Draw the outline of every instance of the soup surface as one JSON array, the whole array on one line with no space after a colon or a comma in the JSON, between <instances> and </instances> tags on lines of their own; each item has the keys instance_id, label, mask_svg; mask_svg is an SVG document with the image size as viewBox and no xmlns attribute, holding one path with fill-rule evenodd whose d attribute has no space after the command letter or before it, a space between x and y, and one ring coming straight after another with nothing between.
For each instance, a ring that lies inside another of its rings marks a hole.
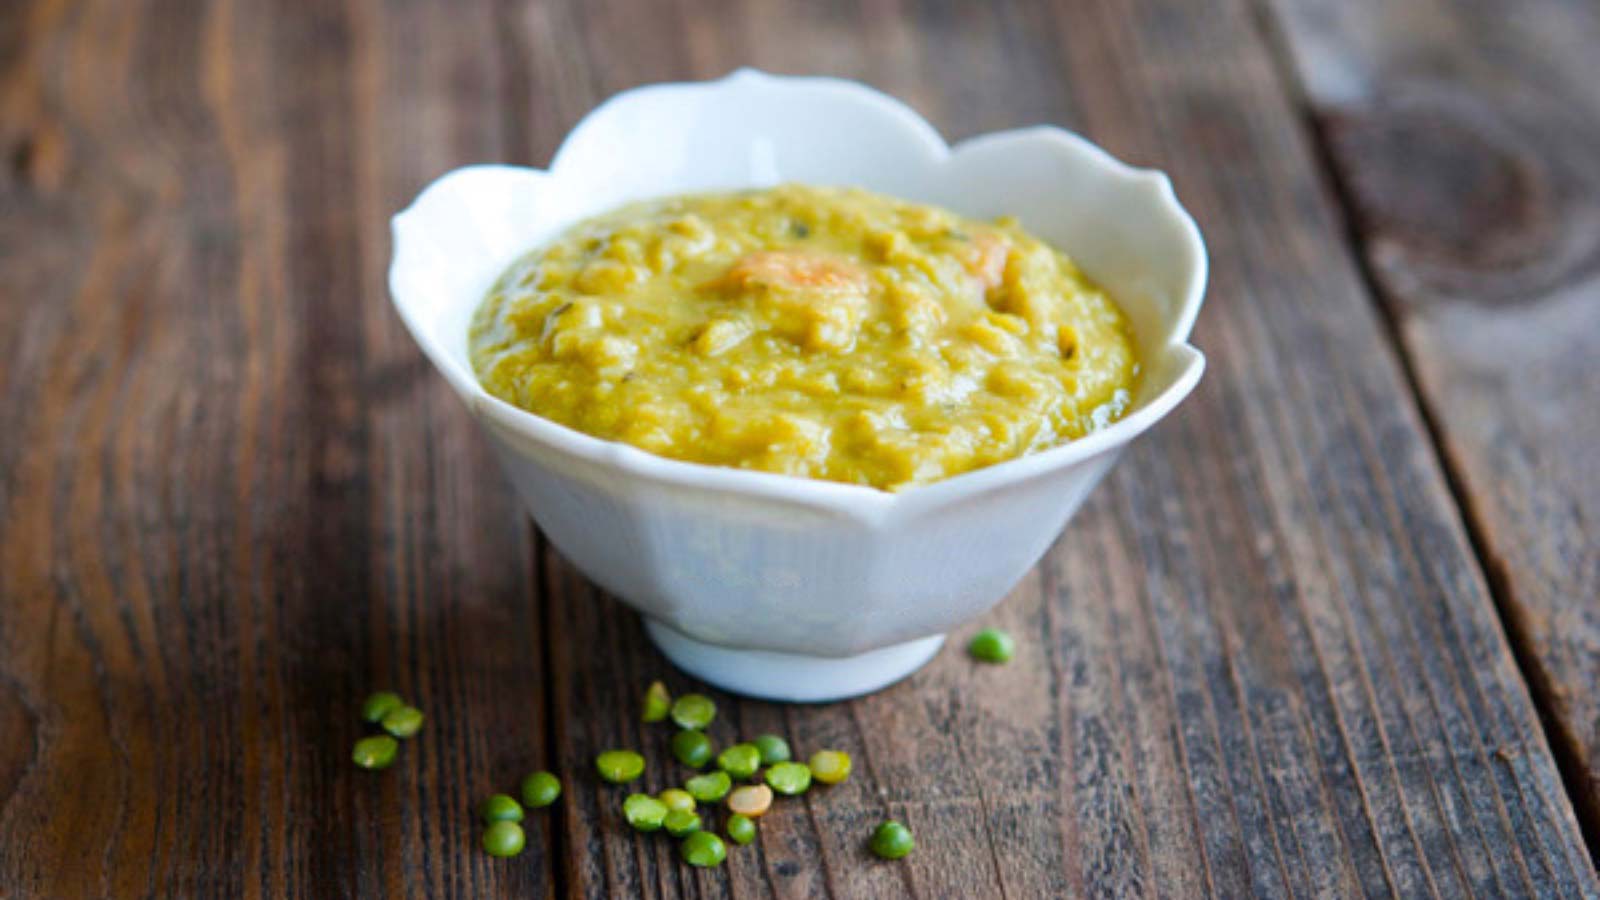
<instances>
[{"instance_id":1,"label":"soup surface","mask_svg":"<svg viewBox=\"0 0 1600 900\"><path fill-rule=\"evenodd\" d=\"M1129 403L1139 368L1124 314L1068 258L1005 218L991 224L860 190L787 185L771 189L651 200L587 220L516 262L498 281L477 311L469 338L476 376L490 393L528 411L596 437L620 441L666 457L896 490L937 480L1061 444L1116 420Z\"/></svg>"}]
</instances>

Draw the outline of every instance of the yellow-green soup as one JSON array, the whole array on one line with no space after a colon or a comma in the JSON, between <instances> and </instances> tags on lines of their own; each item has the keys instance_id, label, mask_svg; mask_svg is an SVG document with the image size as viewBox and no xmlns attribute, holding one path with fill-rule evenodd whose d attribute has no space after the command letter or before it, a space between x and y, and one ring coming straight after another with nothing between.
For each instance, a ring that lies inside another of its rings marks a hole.
<instances>
[{"instance_id":1,"label":"yellow-green soup","mask_svg":"<svg viewBox=\"0 0 1600 900\"><path fill-rule=\"evenodd\" d=\"M991 224L860 190L787 185L765 190L675 197L635 204L584 222L516 262L498 281L476 313L469 340L476 375L490 393L528 411L596 437L621 441L664 457L898 490L1007 460L1078 438L1116 419L1128 404L1139 368L1126 321L1118 307L1065 256L1005 218Z\"/></svg>"}]
</instances>

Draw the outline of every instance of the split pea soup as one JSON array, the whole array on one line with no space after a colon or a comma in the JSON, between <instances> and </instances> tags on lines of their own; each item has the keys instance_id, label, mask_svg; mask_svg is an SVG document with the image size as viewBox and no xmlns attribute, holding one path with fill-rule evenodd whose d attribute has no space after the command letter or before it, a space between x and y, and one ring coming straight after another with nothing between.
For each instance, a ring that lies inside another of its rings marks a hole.
<instances>
[{"instance_id":1,"label":"split pea soup","mask_svg":"<svg viewBox=\"0 0 1600 900\"><path fill-rule=\"evenodd\" d=\"M673 459L899 490L1034 453L1086 435L1116 420L1127 408L1140 370L1125 314L1061 251L1032 236L1009 218L986 222L857 189L786 185L770 189L673 197L642 202L584 221L518 260L495 284L475 315L470 334L471 363L486 391L516 406L578 431Z\"/></svg>"}]
</instances>

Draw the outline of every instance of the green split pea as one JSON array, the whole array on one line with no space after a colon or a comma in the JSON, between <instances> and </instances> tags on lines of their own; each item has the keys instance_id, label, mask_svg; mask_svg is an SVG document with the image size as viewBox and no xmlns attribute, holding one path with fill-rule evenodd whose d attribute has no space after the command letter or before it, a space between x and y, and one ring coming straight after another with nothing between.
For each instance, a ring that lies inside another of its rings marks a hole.
<instances>
[{"instance_id":1,"label":"green split pea","mask_svg":"<svg viewBox=\"0 0 1600 900\"><path fill-rule=\"evenodd\" d=\"M558 799L562 791L562 785L558 778L548 771L538 771L525 778L520 785L520 791L523 804L530 808L541 808L549 806Z\"/></svg>"},{"instance_id":2,"label":"green split pea","mask_svg":"<svg viewBox=\"0 0 1600 900\"><path fill-rule=\"evenodd\" d=\"M609 750L597 755L595 762L596 768L601 777L609 782L619 784L631 781L642 775L645 769L645 760L639 753L628 750Z\"/></svg>"},{"instance_id":3,"label":"green split pea","mask_svg":"<svg viewBox=\"0 0 1600 900\"><path fill-rule=\"evenodd\" d=\"M667 718L672 704L672 699L665 685L660 681L655 681L648 686L644 697L642 715L642 721L648 723L661 721Z\"/></svg>"},{"instance_id":4,"label":"green split pea","mask_svg":"<svg viewBox=\"0 0 1600 900\"><path fill-rule=\"evenodd\" d=\"M751 777L761 766L761 757L759 749L753 743L740 743L726 748L717 758L718 767L734 778L742 779Z\"/></svg>"},{"instance_id":5,"label":"green split pea","mask_svg":"<svg viewBox=\"0 0 1600 900\"><path fill-rule=\"evenodd\" d=\"M909 829L898 821L888 820L878 826L871 837L870 846L873 853L883 859L894 860L902 858L911 852L914 847L914 839Z\"/></svg>"},{"instance_id":6,"label":"green split pea","mask_svg":"<svg viewBox=\"0 0 1600 900\"><path fill-rule=\"evenodd\" d=\"M714 771L690 778L685 784L686 789L693 799L701 803L715 803L723 799L731 790L732 782L730 775L724 771Z\"/></svg>"},{"instance_id":7,"label":"green split pea","mask_svg":"<svg viewBox=\"0 0 1600 900\"><path fill-rule=\"evenodd\" d=\"M713 867L721 864L726 859L726 847L723 841L714 833L702 830L693 832L685 838L680 846L681 855L689 864L699 867Z\"/></svg>"},{"instance_id":8,"label":"green split pea","mask_svg":"<svg viewBox=\"0 0 1600 900\"><path fill-rule=\"evenodd\" d=\"M789 761L792 757L789 745L782 737L771 734L763 734L750 741L759 751L761 764L768 765Z\"/></svg>"},{"instance_id":9,"label":"green split pea","mask_svg":"<svg viewBox=\"0 0 1600 900\"><path fill-rule=\"evenodd\" d=\"M390 735L376 735L360 739L355 743L352 754L352 758L356 765L364 769L379 770L386 768L395 760L398 750L398 742Z\"/></svg>"},{"instance_id":10,"label":"green split pea","mask_svg":"<svg viewBox=\"0 0 1600 900\"><path fill-rule=\"evenodd\" d=\"M491 824L501 821L520 822L524 819L524 812L522 806L513 798L505 794L496 794L489 797L484 803L481 810L481 814L486 823Z\"/></svg>"},{"instance_id":11,"label":"green split pea","mask_svg":"<svg viewBox=\"0 0 1600 900\"><path fill-rule=\"evenodd\" d=\"M398 694L387 691L381 691L370 694L363 703L361 715L364 721L371 724L377 724L391 711L405 705L403 700Z\"/></svg>"},{"instance_id":12,"label":"green split pea","mask_svg":"<svg viewBox=\"0 0 1600 900\"><path fill-rule=\"evenodd\" d=\"M418 708L403 705L398 707L391 709L382 716L379 723L385 731L397 738L409 738L418 733L422 726L424 719L424 715Z\"/></svg>"},{"instance_id":13,"label":"green split pea","mask_svg":"<svg viewBox=\"0 0 1600 900\"><path fill-rule=\"evenodd\" d=\"M808 790L812 781L812 772L804 763L784 762L772 766L765 771L765 782L776 792L789 796L796 796Z\"/></svg>"},{"instance_id":14,"label":"green split pea","mask_svg":"<svg viewBox=\"0 0 1600 900\"><path fill-rule=\"evenodd\" d=\"M681 728L692 730L703 730L714 720L717 711L715 703L708 697L698 694L685 694L672 703L670 710L671 719Z\"/></svg>"},{"instance_id":15,"label":"green split pea","mask_svg":"<svg viewBox=\"0 0 1600 900\"><path fill-rule=\"evenodd\" d=\"M726 822L726 830L729 837L738 845L747 845L753 842L757 835L756 823L750 818L740 814L732 814Z\"/></svg>"},{"instance_id":16,"label":"green split pea","mask_svg":"<svg viewBox=\"0 0 1600 900\"><path fill-rule=\"evenodd\" d=\"M641 832L651 832L661 829L669 813L667 805L657 799L646 794L633 794L626 798L623 804L624 817L630 826Z\"/></svg>"},{"instance_id":17,"label":"green split pea","mask_svg":"<svg viewBox=\"0 0 1600 900\"><path fill-rule=\"evenodd\" d=\"M664 826L668 833L675 837L683 837L700 830L702 823L699 815L692 811L676 809L669 811L664 820Z\"/></svg>"},{"instance_id":18,"label":"green split pea","mask_svg":"<svg viewBox=\"0 0 1600 900\"><path fill-rule=\"evenodd\" d=\"M1011 659L1015 651L1015 641L1007 632L994 628L985 628L976 633L968 645L969 654L980 661L991 663L1004 663Z\"/></svg>"},{"instance_id":19,"label":"green split pea","mask_svg":"<svg viewBox=\"0 0 1600 900\"><path fill-rule=\"evenodd\" d=\"M670 746L674 757L683 764L692 768L702 768L713 757L714 745L710 738L700 731L694 730L682 730L673 736Z\"/></svg>"},{"instance_id":20,"label":"green split pea","mask_svg":"<svg viewBox=\"0 0 1600 900\"><path fill-rule=\"evenodd\" d=\"M482 838L482 848L491 855L498 857L512 857L521 853L526 843L526 836L522 827L516 822L503 820L494 822L484 832Z\"/></svg>"}]
</instances>

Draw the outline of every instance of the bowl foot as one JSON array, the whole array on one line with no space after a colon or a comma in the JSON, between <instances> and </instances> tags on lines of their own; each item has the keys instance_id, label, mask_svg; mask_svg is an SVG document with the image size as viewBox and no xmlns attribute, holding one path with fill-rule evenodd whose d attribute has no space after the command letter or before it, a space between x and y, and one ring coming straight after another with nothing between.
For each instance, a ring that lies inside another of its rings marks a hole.
<instances>
[{"instance_id":1,"label":"bowl foot","mask_svg":"<svg viewBox=\"0 0 1600 900\"><path fill-rule=\"evenodd\" d=\"M651 640L674 665L693 676L732 693L784 702L826 702L846 699L870 693L898 681L920 668L935 655L946 638L942 634L877 649L852 657L810 656L759 650L737 650L698 641L657 620L645 616L644 625Z\"/></svg>"}]
</instances>

